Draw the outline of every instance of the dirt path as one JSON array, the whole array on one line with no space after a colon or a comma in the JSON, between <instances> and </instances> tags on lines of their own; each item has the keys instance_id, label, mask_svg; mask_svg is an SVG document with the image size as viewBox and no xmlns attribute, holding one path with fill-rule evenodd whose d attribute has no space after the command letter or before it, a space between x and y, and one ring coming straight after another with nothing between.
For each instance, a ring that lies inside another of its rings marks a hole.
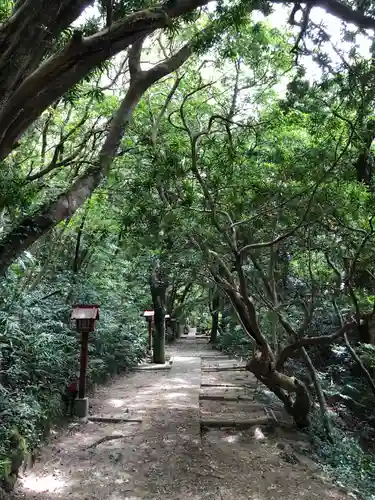
<instances>
[{"instance_id":1,"label":"dirt path","mask_svg":"<svg viewBox=\"0 0 375 500\"><path fill-rule=\"evenodd\" d=\"M241 418L265 415L263 404L251 400L255 382L248 373L241 371L211 371L234 365L232 361L219 356L204 343L194 338L184 338L168 350L174 360L170 370L156 371L140 371L117 379L110 385L99 390L91 401L90 415L142 418L142 423L104 423L92 422L76 424L63 434L54 438L49 446L44 449L41 458L35 466L23 479L16 493L16 499L53 500L67 499L78 500L160 500L170 498L177 500L248 500L347 499L345 493L335 488L322 478L313 462L295 451L297 446L306 446L305 442L297 443L295 435L287 435L278 430L272 432L258 427L246 431L200 430L200 419L210 417ZM249 396L249 400L229 401L209 401L199 398L208 394L232 398L233 394ZM98 443L101 438L119 435L123 437Z\"/></svg>"}]
</instances>

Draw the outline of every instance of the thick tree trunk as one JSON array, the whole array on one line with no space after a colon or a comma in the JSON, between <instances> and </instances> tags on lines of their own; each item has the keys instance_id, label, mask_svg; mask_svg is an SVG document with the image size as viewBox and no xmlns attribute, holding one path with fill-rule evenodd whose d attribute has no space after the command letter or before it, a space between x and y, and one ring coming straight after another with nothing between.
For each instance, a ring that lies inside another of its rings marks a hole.
<instances>
[{"instance_id":1,"label":"thick tree trunk","mask_svg":"<svg viewBox=\"0 0 375 500\"><path fill-rule=\"evenodd\" d=\"M294 377L290 377L277 371L269 359L264 360L261 353L257 352L253 358L248 362L246 368L250 371L282 401L286 410L293 418L299 428L304 428L309 426L309 415L311 408L311 400L306 385L301 381ZM294 401L290 395L294 393Z\"/></svg>"},{"instance_id":2,"label":"thick tree trunk","mask_svg":"<svg viewBox=\"0 0 375 500\"><path fill-rule=\"evenodd\" d=\"M210 338L209 343L216 344L217 340L219 325L219 316L220 300L220 296L217 287L214 288L209 295L209 305L211 316L211 327Z\"/></svg>"},{"instance_id":3,"label":"thick tree trunk","mask_svg":"<svg viewBox=\"0 0 375 500\"><path fill-rule=\"evenodd\" d=\"M217 340L218 333L219 319L219 311L216 310L211 313L212 321L211 327L210 338L209 343L216 344Z\"/></svg>"},{"instance_id":4,"label":"thick tree trunk","mask_svg":"<svg viewBox=\"0 0 375 500\"><path fill-rule=\"evenodd\" d=\"M93 0L20 0L14 4L13 14L0 27L0 136L0 159L4 159L14 148L18 140L27 129L52 103L60 98L73 86L90 73L93 69L131 45L139 39L169 25L172 19L185 15L207 4L210 0L170 0L151 8L132 13L91 36L83 37L81 33L75 32L63 49L44 60L59 35L77 19L86 6L94 4ZM330 13L347 22L356 24L361 29L375 29L375 19L371 16L366 16L339 1L316 0L315 5L324 7Z\"/></svg>"},{"instance_id":5,"label":"thick tree trunk","mask_svg":"<svg viewBox=\"0 0 375 500\"><path fill-rule=\"evenodd\" d=\"M154 302L154 325L153 348L153 363L164 364L165 362L165 319L164 308L160 300L159 296Z\"/></svg>"},{"instance_id":6,"label":"thick tree trunk","mask_svg":"<svg viewBox=\"0 0 375 500\"><path fill-rule=\"evenodd\" d=\"M157 29L166 27L172 19L186 14L207 3L207 0L184 0L168 2L161 6L133 13L114 23L108 28L88 37L82 37L82 33L76 31L64 48L43 61L54 40L78 17L85 7L94 2L89 0L26 0L0 28L0 159L5 159L16 146L17 142L30 125L51 105L92 71L96 67Z\"/></svg>"},{"instance_id":7,"label":"thick tree trunk","mask_svg":"<svg viewBox=\"0 0 375 500\"><path fill-rule=\"evenodd\" d=\"M72 216L76 211L91 195L108 173L114 156L135 108L146 88L139 87L136 81L129 89L112 122L111 129L102 148L97 165L90 168L76 180L68 190L60 194L53 202L47 202L39 208L37 213L20 220L14 229L8 233L0 243L0 276L4 274L9 265L28 248L43 235L60 222Z\"/></svg>"},{"instance_id":8,"label":"thick tree trunk","mask_svg":"<svg viewBox=\"0 0 375 500\"><path fill-rule=\"evenodd\" d=\"M168 285L162 269L160 263L156 263L152 270L150 278L150 288L154 310L154 325L153 348L153 363L164 364L165 362L165 306L166 292Z\"/></svg>"}]
</instances>

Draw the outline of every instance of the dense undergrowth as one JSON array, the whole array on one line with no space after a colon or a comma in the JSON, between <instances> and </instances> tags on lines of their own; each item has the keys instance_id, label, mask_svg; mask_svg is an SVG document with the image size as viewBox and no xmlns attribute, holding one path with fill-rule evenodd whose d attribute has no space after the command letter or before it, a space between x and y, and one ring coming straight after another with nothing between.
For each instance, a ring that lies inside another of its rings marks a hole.
<instances>
[{"instance_id":1,"label":"dense undergrowth","mask_svg":"<svg viewBox=\"0 0 375 500\"><path fill-rule=\"evenodd\" d=\"M83 286L71 276L64 274L40 284L32 291L21 292L16 275L10 275L2 290L2 307L0 315L0 351L1 373L0 396L0 480L5 487L11 471L21 460L40 446L48 435L51 424L60 420L62 413L60 391L72 380L79 369L79 338L70 320L71 305L77 298L81 302L101 304L100 318L95 331L90 337L88 382L90 388L116 374L128 370L144 357L146 348L146 329L140 313L137 293L123 285L122 294L117 294L118 287L112 282L112 286L100 282L100 273L85 280Z\"/></svg>"},{"instance_id":2,"label":"dense undergrowth","mask_svg":"<svg viewBox=\"0 0 375 500\"><path fill-rule=\"evenodd\" d=\"M375 468L375 420L373 416L374 397L370 392L363 379L353 374L353 365L349 356L344 354L341 349L332 348L332 356L317 374L327 397L331 419L333 424L332 441L327 440L327 434L318 411L313 414L309 434L312 445L311 451L315 453L319 458L322 468L332 475L338 484L351 491L359 497L365 500L374 500ZM224 329L218 339L217 345L222 351L232 355L247 356L251 344L241 328L237 326ZM294 361L293 372L298 376L302 375L305 367ZM372 353L371 346L363 346L358 352ZM319 353L313 352L311 354L319 358ZM334 373L335 382L331 379Z\"/></svg>"}]
</instances>

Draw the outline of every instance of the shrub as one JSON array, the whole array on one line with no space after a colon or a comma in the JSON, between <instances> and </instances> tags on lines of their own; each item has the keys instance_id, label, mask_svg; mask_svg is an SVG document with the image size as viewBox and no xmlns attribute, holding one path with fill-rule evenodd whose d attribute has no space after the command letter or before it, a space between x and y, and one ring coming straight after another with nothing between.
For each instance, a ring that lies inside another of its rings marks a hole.
<instances>
[{"instance_id":1,"label":"shrub","mask_svg":"<svg viewBox=\"0 0 375 500\"><path fill-rule=\"evenodd\" d=\"M251 342L243 331L243 329L239 326L235 326L230 329L228 328L218 336L218 343L219 347L225 352L231 354L235 354L243 356L248 356L249 351L251 347Z\"/></svg>"},{"instance_id":2,"label":"shrub","mask_svg":"<svg viewBox=\"0 0 375 500\"><path fill-rule=\"evenodd\" d=\"M48 434L51 423L58 420L62 415L60 392L74 377L79 367L79 337L71 327L69 317L71 307L60 293L49 296L51 285L46 285L31 294L23 294L21 299L9 301L0 313L0 365L1 369L0 390L0 483L7 486L15 452L14 435L19 435L16 453L23 458L25 454L40 446ZM90 387L132 367L145 356L147 335L144 323L140 317L137 304L130 301L120 309L109 293L101 295L101 316L95 332L90 336L88 381ZM90 302L99 299L92 284L88 282L86 290L78 290L81 300ZM9 287L8 294L12 294L12 287ZM21 451L19 443L25 443Z\"/></svg>"},{"instance_id":3,"label":"shrub","mask_svg":"<svg viewBox=\"0 0 375 500\"><path fill-rule=\"evenodd\" d=\"M334 428L332 443L326 440L326 435L319 417L313 420L312 425L309 431L318 455L322 460L324 469L336 478L337 483L352 491L359 493L360 498L364 500L375 500L374 488L375 480L375 456L369 452L364 452L355 438L349 437L342 431L338 428Z\"/></svg>"}]
</instances>

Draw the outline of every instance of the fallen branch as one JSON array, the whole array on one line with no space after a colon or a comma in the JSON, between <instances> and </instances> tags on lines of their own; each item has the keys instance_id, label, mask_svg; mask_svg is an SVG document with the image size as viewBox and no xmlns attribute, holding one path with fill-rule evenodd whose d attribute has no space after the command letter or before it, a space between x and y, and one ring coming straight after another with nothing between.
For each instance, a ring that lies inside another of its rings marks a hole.
<instances>
[{"instance_id":1,"label":"fallen branch","mask_svg":"<svg viewBox=\"0 0 375 500\"><path fill-rule=\"evenodd\" d=\"M235 397L233 396L227 396L229 397L218 395L211 395L201 394L199 397L200 400L205 401L213 401L232 402L249 401L253 402L254 398L247 396L242 396L240 395Z\"/></svg>"},{"instance_id":2,"label":"fallen branch","mask_svg":"<svg viewBox=\"0 0 375 500\"><path fill-rule=\"evenodd\" d=\"M170 370L172 365L170 364L166 365L159 365L161 366L149 365L139 366L135 367L135 371L155 371L166 370Z\"/></svg>"},{"instance_id":3,"label":"fallen branch","mask_svg":"<svg viewBox=\"0 0 375 500\"><path fill-rule=\"evenodd\" d=\"M206 367L202 368L202 372L212 372L231 371L246 371L246 366L233 366L229 367Z\"/></svg>"},{"instance_id":4,"label":"fallen branch","mask_svg":"<svg viewBox=\"0 0 375 500\"><path fill-rule=\"evenodd\" d=\"M138 418L139 419L133 418L124 418L118 417L120 418L114 417L98 417L92 416L87 419L93 422L117 423L127 423L125 422L134 423L142 423L143 420Z\"/></svg>"},{"instance_id":5,"label":"fallen branch","mask_svg":"<svg viewBox=\"0 0 375 500\"><path fill-rule=\"evenodd\" d=\"M85 451L94 448L103 443L106 442L113 440L121 439L127 437L124 435L112 435L110 436L105 436L101 438L93 443L84 448Z\"/></svg>"},{"instance_id":6,"label":"fallen branch","mask_svg":"<svg viewBox=\"0 0 375 500\"><path fill-rule=\"evenodd\" d=\"M267 416L265 417L260 417L248 420L236 420L214 419L201 419L200 423L201 427L211 427L215 428L226 427L231 427L241 429L247 429L257 425L264 425L275 424L274 419Z\"/></svg>"},{"instance_id":7,"label":"fallen branch","mask_svg":"<svg viewBox=\"0 0 375 500\"><path fill-rule=\"evenodd\" d=\"M241 386L234 385L230 384L215 384L203 383L202 382L201 387L220 387L236 389L245 389L245 387Z\"/></svg>"}]
</instances>

